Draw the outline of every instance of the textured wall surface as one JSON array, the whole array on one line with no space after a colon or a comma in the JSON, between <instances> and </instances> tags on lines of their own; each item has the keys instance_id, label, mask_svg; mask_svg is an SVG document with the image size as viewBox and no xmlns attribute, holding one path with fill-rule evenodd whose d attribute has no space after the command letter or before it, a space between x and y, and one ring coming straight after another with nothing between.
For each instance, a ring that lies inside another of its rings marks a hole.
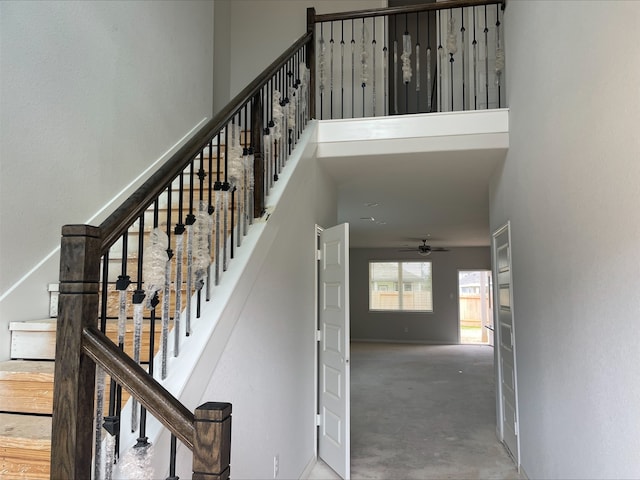
<instances>
[{"instance_id":1,"label":"textured wall surface","mask_svg":"<svg viewBox=\"0 0 640 480\"><path fill-rule=\"evenodd\" d=\"M638 219L640 165L637 126L640 122L640 59L638 55L640 4L633 2L526 1L508 3L505 17L510 115L510 147L504 167L494 176L491 203L491 224L493 231L510 219L512 240L514 304L520 414L521 461L528 478L637 478L640 471L640 411L637 407L640 390L638 337L640 302L638 287L640 223Z\"/></svg>"},{"instance_id":2,"label":"textured wall surface","mask_svg":"<svg viewBox=\"0 0 640 480\"><path fill-rule=\"evenodd\" d=\"M61 225L69 223L99 223L101 210L113 200L122 201L131 191L117 197L134 179L158 160L197 125L211 115L213 64L213 3L206 1L127 2L94 1L90 2L23 2L3 1L0 5L0 211L2 220L0 224L0 327L5 330L7 321L44 317L47 313L47 283L58 281L57 254ZM53 256L23 284L10 293L17 283L53 251ZM0 358L4 358L9 339L3 335L0 347Z\"/></svg>"}]
</instances>

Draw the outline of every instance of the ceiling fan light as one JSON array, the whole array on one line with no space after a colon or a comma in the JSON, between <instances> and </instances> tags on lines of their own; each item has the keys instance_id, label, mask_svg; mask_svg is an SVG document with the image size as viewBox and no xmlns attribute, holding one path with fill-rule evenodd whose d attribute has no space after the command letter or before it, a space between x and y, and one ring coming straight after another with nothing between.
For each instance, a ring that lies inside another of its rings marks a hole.
<instances>
[{"instance_id":1,"label":"ceiling fan light","mask_svg":"<svg viewBox=\"0 0 640 480\"><path fill-rule=\"evenodd\" d=\"M418 253L422 256L429 256L431 254L431 250L424 250L420 249Z\"/></svg>"}]
</instances>

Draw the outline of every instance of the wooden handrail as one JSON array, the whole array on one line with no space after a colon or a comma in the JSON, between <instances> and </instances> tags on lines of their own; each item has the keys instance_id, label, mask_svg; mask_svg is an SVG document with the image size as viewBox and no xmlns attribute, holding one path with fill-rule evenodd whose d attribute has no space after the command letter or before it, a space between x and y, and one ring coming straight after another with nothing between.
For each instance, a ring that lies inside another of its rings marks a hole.
<instances>
[{"instance_id":1,"label":"wooden handrail","mask_svg":"<svg viewBox=\"0 0 640 480\"><path fill-rule=\"evenodd\" d=\"M89 326L83 329L82 336L82 347L85 354L104 369L110 376L134 397L185 445L192 451L194 447L194 415L168 391L154 379L130 357L122 352L113 342L95 327Z\"/></svg>"},{"instance_id":2,"label":"wooden handrail","mask_svg":"<svg viewBox=\"0 0 640 480\"><path fill-rule=\"evenodd\" d=\"M105 253L126 231L129 227L155 200L162 192L186 166L190 160L200 153L210 139L226 125L241 108L255 96L262 87L290 58L293 54L312 40L314 32L307 32L274 61L224 108L209 121L183 146L179 150L108 217L103 221L99 227L102 233L101 253Z\"/></svg>"},{"instance_id":3,"label":"wooden handrail","mask_svg":"<svg viewBox=\"0 0 640 480\"><path fill-rule=\"evenodd\" d=\"M324 14L317 14L315 17L315 23L334 21L365 18L398 14L413 13L427 11L433 11L475 6L501 4L503 9L507 0L448 0L440 2L436 2L425 4L367 9L357 11L353 11Z\"/></svg>"}]
</instances>

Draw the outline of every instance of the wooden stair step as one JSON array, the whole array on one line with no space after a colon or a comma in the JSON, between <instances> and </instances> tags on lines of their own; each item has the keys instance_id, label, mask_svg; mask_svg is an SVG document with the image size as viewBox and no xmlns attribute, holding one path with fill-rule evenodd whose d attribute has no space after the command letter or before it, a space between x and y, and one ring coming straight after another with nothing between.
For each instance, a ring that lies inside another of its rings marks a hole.
<instances>
[{"instance_id":1,"label":"wooden stair step","mask_svg":"<svg viewBox=\"0 0 640 480\"><path fill-rule=\"evenodd\" d=\"M0 411L5 412L41 414L52 414L52 408L54 369L54 363L50 361L34 361L14 360L10 361L0 362Z\"/></svg>"},{"instance_id":2,"label":"wooden stair step","mask_svg":"<svg viewBox=\"0 0 640 480\"><path fill-rule=\"evenodd\" d=\"M36 321L11 322L9 326L11 333L11 358L15 359L42 360L55 360L55 343L57 319L50 318ZM141 349L141 356L144 361L149 351L149 321L145 320L143 326ZM133 352L133 321L129 319L126 326L125 341L125 352L131 356ZM107 325L107 336L113 341L117 343L117 320L108 320ZM158 351L160 345L161 329L161 323L159 317L155 325L155 339L154 352Z\"/></svg>"},{"instance_id":3,"label":"wooden stair step","mask_svg":"<svg viewBox=\"0 0 640 480\"><path fill-rule=\"evenodd\" d=\"M51 417L1 413L0 418L0 480L19 479L48 479L50 474L51 421Z\"/></svg>"},{"instance_id":4,"label":"wooden stair step","mask_svg":"<svg viewBox=\"0 0 640 480\"><path fill-rule=\"evenodd\" d=\"M12 360L0 362L0 412L22 414L52 415L53 401L54 367L53 361ZM110 379L107 375L105 385L105 398L104 415L108 413L108 402L110 391ZM123 407L131 395L123 388L121 402Z\"/></svg>"}]
</instances>

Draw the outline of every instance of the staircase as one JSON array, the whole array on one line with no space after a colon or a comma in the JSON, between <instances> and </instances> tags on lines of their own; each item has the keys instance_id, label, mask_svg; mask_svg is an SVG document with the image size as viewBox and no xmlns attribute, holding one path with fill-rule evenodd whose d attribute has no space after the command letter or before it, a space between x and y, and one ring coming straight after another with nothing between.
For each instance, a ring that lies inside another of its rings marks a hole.
<instances>
[{"instance_id":1,"label":"staircase","mask_svg":"<svg viewBox=\"0 0 640 480\"><path fill-rule=\"evenodd\" d=\"M11 323L10 328L12 343L11 360L0 363L0 413L0 456L0 479L49 479L52 404L54 371L55 339L56 319L50 318L41 320ZM128 323L125 339L125 351L131 351L133 347L133 326ZM149 351L149 323L145 322L142 339L142 351ZM117 343L117 321L109 321L107 331L108 336ZM155 339L155 352L159 348L160 328L157 324ZM128 399L129 395L123 390L123 405Z\"/></svg>"},{"instance_id":2,"label":"staircase","mask_svg":"<svg viewBox=\"0 0 640 480\"><path fill-rule=\"evenodd\" d=\"M0 480L27 479L50 479L51 427L57 318L46 318L31 321L11 322L9 327L11 338L11 359L0 363ZM127 289L127 317L124 352L133 357L133 332L131 296L135 289L135 280L137 273L137 249L139 232L137 228L130 231L127 261L127 273L134 281ZM106 336L118 344L118 301L119 293L115 288L116 275L109 279L108 291ZM141 345L142 359L150 349L150 333L149 310L145 309ZM178 220L178 212L180 192L177 188L172 190L171 217ZM120 251L120 258L116 255L109 258L110 271L118 274L123 258ZM159 351L161 338L161 324L158 318L155 324L154 354ZM145 241L151 232L152 212L145 214ZM122 389L122 407L129 398L129 393ZM188 205L188 192L182 192L184 205ZM199 188L195 185L194 197L199 200ZM215 179L218 173L214 171L205 173ZM57 293L57 285L51 284L49 290ZM182 296L186 297L186 287L183 281ZM106 395L108 399L110 384L107 380ZM169 205L164 205L162 211L166 213ZM170 310L173 314L175 304L171 303ZM227 236L231 232L228 225ZM105 416L108 408L105 404ZM184 268L186 271L186 254ZM224 152L223 144L220 152Z\"/></svg>"}]
</instances>

